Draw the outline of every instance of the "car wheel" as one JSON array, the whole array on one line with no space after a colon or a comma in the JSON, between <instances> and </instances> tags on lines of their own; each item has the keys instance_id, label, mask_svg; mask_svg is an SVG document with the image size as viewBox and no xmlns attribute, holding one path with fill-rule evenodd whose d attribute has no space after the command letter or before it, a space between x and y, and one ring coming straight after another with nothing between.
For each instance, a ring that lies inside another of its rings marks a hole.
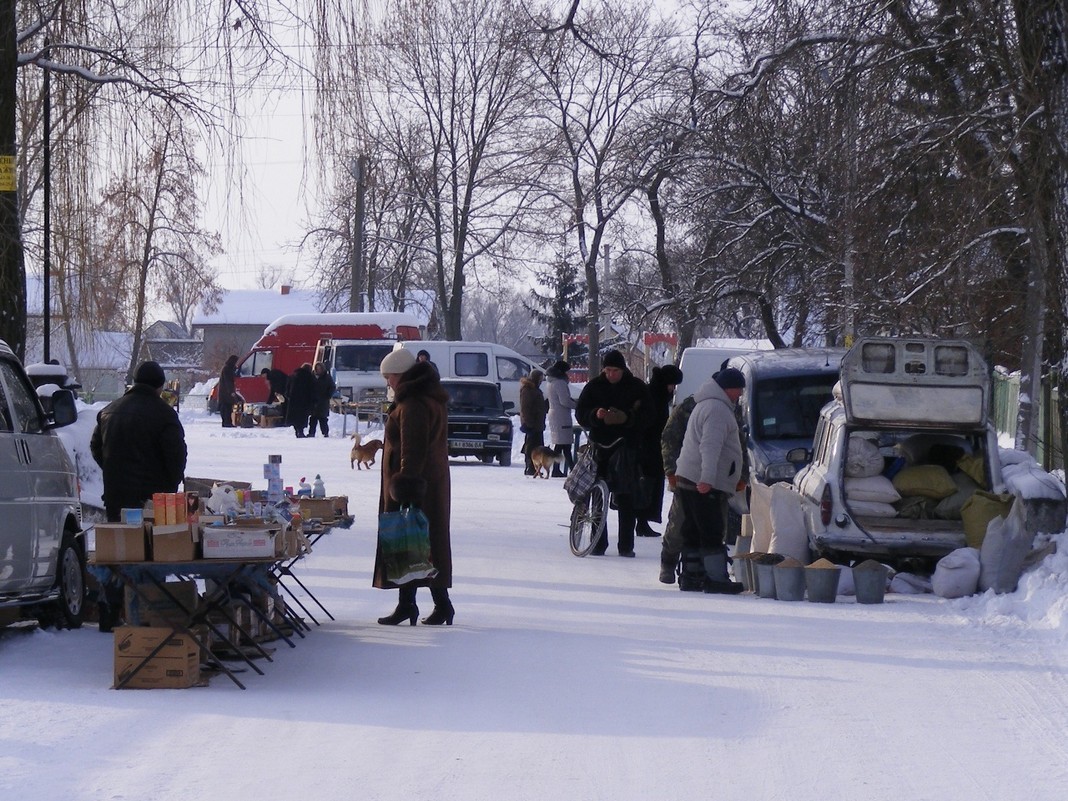
<instances>
[{"instance_id":1,"label":"car wheel","mask_svg":"<svg viewBox=\"0 0 1068 801\"><path fill-rule=\"evenodd\" d=\"M480 455L481 461L485 464L492 464L495 458L493 452L487 452Z\"/></svg>"},{"instance_id":2,"label":"car wheel","mask_svg":"<svg viewBox=\"0 0 1068 801\"><path fill-rule=\"evenodd\" d=\"M499 462L502 467L509 467L511 464L511 451L501 451L499 455Z\"/></svg>"},{"instance_id":3,"label":"car wheel","mask_svg":"<svg viewBox=\"0 0 1068 801\"><path fill-rule=\"evenodd\" d=\"M68 532L63 538L57 563L57 584L59 591L59 599L53 603L53 617L56 627L75 629L81 627L84 616L86 600L85 557L77 545L72 535Z\"/></svg>"}]
</instances>

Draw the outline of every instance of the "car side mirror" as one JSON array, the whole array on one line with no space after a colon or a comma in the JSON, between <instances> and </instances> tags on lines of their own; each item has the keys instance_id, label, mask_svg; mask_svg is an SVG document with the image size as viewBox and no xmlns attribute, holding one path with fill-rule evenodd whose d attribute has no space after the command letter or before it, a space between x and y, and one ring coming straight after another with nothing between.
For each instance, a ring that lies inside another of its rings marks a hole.
<instances>
[{"instance_id":1,"label":"car side mirror","mask_svg":"<svg viewBox=\"0 0 1068 801\"><path fill-rule=\"evenodd\" d=\"M54 427L64 427L77 421L78 415L73 392L66 389L59 389L51 395L52 411L52 423Z\"/></svg>"},{"instance_id":2,"label":"car side mirror","mask_svg":"<svg viewBox=\"0 0 1068 801\"><path fill-rule=\"evenodd\" d=\"M807 462L811 460L811 452L807 449L803 447L798 447L788 451L786 455L786 460L791 463L795 464Z\"/></svg>"},{"instance_id":3,"label":"car side mirror","mask_svg":"<svg viewBox=\"0 0 1068 801\"><path fill-rule=\"evenodd\" d=\"M515 407L515 403L511 401L503 401L503 407L506 412L513 411Z\"/></svg>"}]
</instances>

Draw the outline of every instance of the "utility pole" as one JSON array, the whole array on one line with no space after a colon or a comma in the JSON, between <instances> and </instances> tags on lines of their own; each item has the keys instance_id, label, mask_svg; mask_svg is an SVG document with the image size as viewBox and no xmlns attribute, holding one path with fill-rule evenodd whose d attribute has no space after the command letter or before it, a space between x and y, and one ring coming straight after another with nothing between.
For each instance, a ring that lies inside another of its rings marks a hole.
<instances>
[{"instance_id":1,"label":"utility pole","mask_svg":"<svg viewBox=\"0 0 1068 801\"><path fill-rule=\"evenodd\" d=\"M16 76L18 57L16 38L16 12L14 0L0 0L0 339L5 340L20 359L25 357L26 333L26 289L25 266L17 193L16 144Z\"/></svg>"},{"instance_id":2,"label":"utility pole","mask_svg":"<svg viewBox=\"0 0 1068 801\"><path fill-rule=\"evenodd\" d=\"M364 295L362 291L364 284L364 253L365 204L366 172L367 156L361 155L357 157L355 171L356 188L355 211L353 227L353 240L351 248L351 286L349 310L353 312L359 312L364 311Z\"/></svg>"}]
</instances>

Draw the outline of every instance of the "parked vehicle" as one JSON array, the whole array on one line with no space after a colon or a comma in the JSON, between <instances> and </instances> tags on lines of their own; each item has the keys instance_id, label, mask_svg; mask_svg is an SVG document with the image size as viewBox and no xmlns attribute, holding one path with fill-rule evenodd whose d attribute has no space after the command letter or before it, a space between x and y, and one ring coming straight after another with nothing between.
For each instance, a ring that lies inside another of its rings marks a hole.
<instances>
[{"instance_id":1,"label":"parked vehicle","mask_svg":"<svg viewBox=\"0 0 1068 801\"><path fill-rule=\"evenodd\" d=\"M841 381L832 401L821 410L812 448L804 456L812 462L794 478L792 489L800 496L810 547L818 555L839 560L860 554L889 560L916 559L933 561L966 544L960 507L978 489L1003 493L996 433L989 418L990 374L979 352L967 341L918 338L867 338L859 340L843 359Z\"/></svg>"},{"instance_id":2,"label":"parked vehicle","mask_svg":"<svg viewBox=\"0 0 1068 801\"><path fill-rule=\"evenodd\" d=\"M50 412L46 413L22 365L7 344L0 341L0 538L0 610L15 611L17 617L36 618L43 624L77 628L82 622L86 591L85 574L86 546L81 524L81 507L75 468L67 450L53 429L76 422L78 415L71 390L58 388L50 397Z\"/></svg>"},{"instance_id":3,"label":"parked vehicle","mask_svg":"<svg viewBox=\"0 0 1068 801\"><path fill-rule=\"evenodd\" d=\"M279 369L288 376L302 364L315 362L318 344L323 340L341 339L374 340L387 350L400 340L419 340L423 334L418 320L414 315L398 312L354 312L348 313L296 314L282 316L267 326L262 336L239 362L235 387L247 403L267 402L269 398L268 384L261 375L264 369Z\"/></svg>"},{"instance_id":4,"label":"parked vehicle","mask_svg":"<svg viewBox=\"0 0 1068 801\"><path fill-rule=\"evenodd\" d=\"M695 346L684 349L678 366L683 374L683 379L676 389L673 403L677 404L692 394L709 378L720 369L724 361L736 356L740 356L773 349L769 340L747 340L729 339L712 346Z\"/></svg>"},{"instance_id":5,"label":"parked vehicle","mask_svg":"<svg viewBox=\"0 0 1068 801\"><path fill-rule=\"evenodd\" d=\"M767 484L791 480L805 462L797 448L811 445L821 409L831 398L832 390L839 377L839 366L846 349L836 348L784 349L755 352L730 359L729 366L739 369L746 378L746 387L740 401L741 418L749 455L751 481ZM795 461L790 461L786 455L794 450Z\"/></svg>"},{"instance_id":6,"label":"parked vehicle","mask_svg":"<svg viewBox=\"0 0 1068 801\"><path fill-rule=\"evenodd\" d=\"M517 409L519 398L519 380L538 366L509 348L494 343L453 341L396 341L323 339L316 348L316 360L324 363L332 372L339 396L370 410L378 408L387 403L387 388L380 371L381 360L394 348L404 347L416 352L426 349L442 378L472 378L492 381L496 384L506 404Z\"/></svg>"},{"instance_id":7,"label":"parked vehicle","mask_svg":"<svg viewBox=\"0 0 1068 801\"><path fill-rule=\"evenodd\" d=\"M510 466L513 436L512 420L509 415L509 405L502 400L500 391L494 382L474 379L443 379L441 383L449 396L448 409L448 447L450 456L476 456L489 465L496 460L502 467Z\"/></svg>"}]
</instances>

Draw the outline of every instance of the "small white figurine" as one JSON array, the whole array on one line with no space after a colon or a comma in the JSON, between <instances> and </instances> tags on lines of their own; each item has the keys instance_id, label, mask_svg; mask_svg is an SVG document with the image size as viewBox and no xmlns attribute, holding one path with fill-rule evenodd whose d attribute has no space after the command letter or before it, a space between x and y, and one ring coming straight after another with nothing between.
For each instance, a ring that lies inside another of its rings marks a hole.
<instances>
[{"instance_id":1,"label":"small white figurine","mask_svg":"<svg viewBox=\"0 0 1068 801\"><path fill-rule=\"evenodd\" d=\"M326 493L325 486L321 477L318 473L314 479L311 491L311 497L318 498L326 498Z\"/></svg>"}]
</instances>

